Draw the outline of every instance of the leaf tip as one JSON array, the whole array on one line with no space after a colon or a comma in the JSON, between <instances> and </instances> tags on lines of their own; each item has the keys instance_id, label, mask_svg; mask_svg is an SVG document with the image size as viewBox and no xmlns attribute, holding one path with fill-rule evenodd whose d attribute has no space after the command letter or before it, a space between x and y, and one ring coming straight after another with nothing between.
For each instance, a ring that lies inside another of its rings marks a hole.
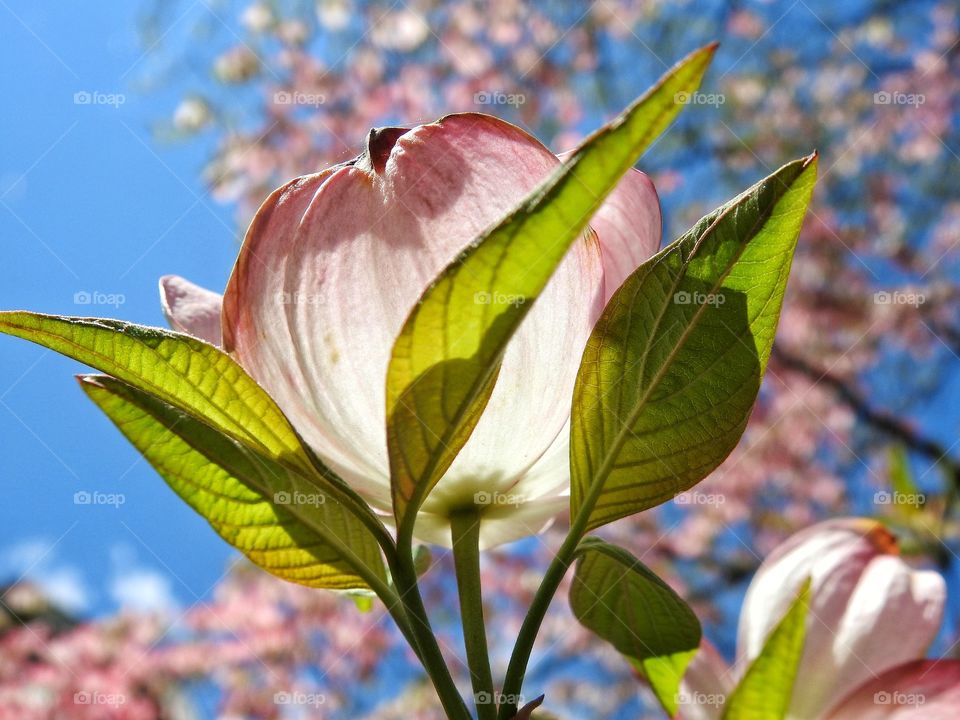
<instances>
[{"instance_id":1,"label":"leaf tip","mask_svg":"<svg viewBox=\"0 0 960 720\"><path fill-rule=\"evenodd\" d=\"M513 720L528 720L532 715L533 711L537 709L543 702L546 696L542 694L536 698L518 711Z\"/></svg>"},{"instance_id":2,"label":"leaf tip","mask_svg":"<svg viewBox=\"0 0 960 720\"><path fill-rule=\"evenodd\" d=\"M99 373L78 373L73 376L80 386L87 386L104 387L103 380L110 378L110 376Z\"/></svg>"},{"instance_id":3,"label":"leaf tip","mask_svg":"<svg viewBox=\"0 0 960 720\"><path fill-rule=\"evenodd\" d=\"M102 381L106 376L99 374L77 374L73 376L77 382L81 390L92 400L98 391L104 391L109 390Z\"/></svg>"},{"instance_id":4,"label":"leaf tip","mask_svg":"<svg viewBox=\"0 0 960 720\"><path fill-rule=\"evenodd\" d=\"M800 160L800 175L813 177L811 183L812 185L816 183L818 175L819 152L815 150Z\"/></svg>"},{"instance_id":5,"label":"leaf tip","mask_svg":"<svg viewBox=\"0 0 960 720\"><path fill-rule=\"evenodd\" d=\"M685 58L678 63L678 66L684 66L695 61L699 68L700 76L704 73L712 61L715 54L720 45L719 41L715 40L693 51Z\"/></svg>"}]
</instances>

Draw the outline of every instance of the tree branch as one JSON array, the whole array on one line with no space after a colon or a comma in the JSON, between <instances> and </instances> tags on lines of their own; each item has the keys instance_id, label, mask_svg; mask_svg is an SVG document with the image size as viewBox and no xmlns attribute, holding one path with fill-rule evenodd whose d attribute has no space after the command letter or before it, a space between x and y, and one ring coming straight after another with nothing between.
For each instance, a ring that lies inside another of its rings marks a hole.
<instances>
[{"instance_id":1,"label":"tree branch","mask_svg":"<svg viewBox=\"0 0 960 720\"><path fill-rule=\"evenodd\" d=\"M778 346L774 346L772 355L780 365L787 369L801 374L819 384L827 386L834 392L838 399L852 409L859 420L878 432L904 445L911 450L943 465L948 471L955 487L960 488L960 462L951 456L948 448L941 443L918 432L914 427L888 411L873 407L858 388L828 371L820 368L805 359Z\"/></svg>"}]
</instances>

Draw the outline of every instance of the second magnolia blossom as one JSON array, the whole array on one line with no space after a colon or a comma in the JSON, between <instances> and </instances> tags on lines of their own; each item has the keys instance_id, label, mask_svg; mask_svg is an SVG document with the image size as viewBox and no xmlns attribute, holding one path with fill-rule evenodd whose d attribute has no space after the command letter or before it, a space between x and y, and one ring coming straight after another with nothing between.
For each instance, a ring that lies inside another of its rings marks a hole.
<instances>
[{"instance_id":1,"label":"second magnolia blossom","mask_svg":"<svg viewBox=\"0 0 960 720\"><path fill-rule=\"evenodd\" d=\"M434 277L487 228L502 218L562 162L527 132L491 116L467 112L410 129L389 128L371 131L365 152L354 161L292 181L274 192L255 215L223 297L172 275L160 280L163 306L173 327L222 346L271 394L309 445L377 510L390 515L391 499L385 423L385 379L392 347L406 317ZM448 512L473 502L483 507L481 544L488 546L538 532L569 503L568 438L572 390L584 345L607 300L629 274L659 248L661 229L659 202L652 184L643 173L630 172L591 221L591 229L572 248L510 344L486 410L464 448L423 505L414 533L423 541L450 545ZM477 303L520 303L524 298L477 295Z\"/></svg>"},{"instance_id":2,"label":"second magnolia blossom","mask_svg":"<svg viewBox=\"0 0 960 720\"><path fill-rule=\"evenodd\" d=\"M879 522L865 519L840 519L820 523L793 536L764 561L747 591L740 617L736 665L730 668L713 647L706 642L691 664L684 679L680 717L684 720L717 720L723 715L723 704L750 663L760 654L767 638L786 613L808 577L811 582L804 648L786 718L794 720L948 719L960 716L960 660L924 660L925 654L940 629L946 597L945 581L937 571L912 569L899 555L895 537Z\"/></svg>"}]
</instances>

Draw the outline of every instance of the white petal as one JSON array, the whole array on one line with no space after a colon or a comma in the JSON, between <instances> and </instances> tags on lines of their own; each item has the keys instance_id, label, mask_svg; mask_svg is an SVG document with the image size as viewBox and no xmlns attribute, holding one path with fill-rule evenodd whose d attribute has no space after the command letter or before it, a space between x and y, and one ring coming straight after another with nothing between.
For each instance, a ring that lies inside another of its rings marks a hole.
<instances>
[{"instance_id":1,"label":"white petal","mask_svg":"<svg viewBox=\"0 0 960 720\"><path fill-rule=\"evenodd\" d=\"M217 346L221 345L221 314L222 296L199 286L179 276L170 275L161 277L159 283L162 309L172 329L197 337Z\"/></svg>"},{"instance_id":2,"label":"white petal","mask_svg":"<svg viewBox=\"0 0 960 720\"><path fill-rule=\"evenodd\" d=\"M938 660L917 660L894 668L856 689L826 715L826 720L956 720L960 715L960 661L952 659Z\"/></svg>"},{"instance_id":3,"label":"white petal","mask_svg":"<svg viewBox=\"0 0 960 720\"><path fill-rule=\"evenodd\" d=\"M483 515L480 534L480 548L484 550L542 532L550 526L555 518L565 510L569 503L569 497L551 496L524 500L508 493L478 491L477 498L481 503L490 502ZM417 538L425 542L451 548L449 517L424 510L418 516L415 532Z\"/></svg>"},{"instance_id":4,"label":"white petal","mask_svg":"<svg viewBox=\"0 0 960 720\"><path fill-rule=\"evenodd\" d=\"M794 694L788 718L818 718L832 704L863 681L905 661L920 657L939 627L944 598L944 582L937 573L913 570L897 554L895 538L874 520L842 519L818 524L793 536L765 560L748 590L741 613L738 646L738 672L758 655L766 638L792 602L805 578L812 578L811 599L804 650L796 682L803 691ZM888 630L900 626L912 628L908 639Z\"/></svg>"},{"instance_id":5,"label":"white petal","mask_svg":"<svg viewBox=\"0 0 960 720\"><path fill-rule=\"evenodd\" d=\"M879 525L869 521L850 521L845 519L824 522L795 534L771 553L762 563L748 589L740 616L737 649L737 667L741 673L745 665L759 654L768 636L789 608L806 579L813 576L814 597L820 616L833 618L833 623L838 623L849 597L867 563L876 556L877 550L868 537ZM824 651L820 643L832 644L831 633L818 633L808 640L807 647L816 646L816 655Z\"/></svg>"},{"instance_id":6,"label":"white petal","mask_svg":"<svg viewBox=\"0 0 960 720\"><path fill-rule=\"evenodd\" d=\"M683 720L719 720L723 713L723 707L734 686L733 671L713 645L704 638L698 652L690 663L682 680L678 700L678 719Z\"/></svg>"},{"instance_id":7,"label":"white petal","mask_svg":"<svg viewBox=\"0 0 960 720\"><path fill-rule=\"evenodd\" d=\"M923 657L940 628L946 596L945 582L938 572L913 570L897 556L881 556L872 561L865 570L849 601L833 645L834 669L832 673L822 672L807 673L808 682L819 682L830 687L830 694L816 709L821 710L833 704L860 685L897 666ZM803 716L805 708L811 708L803 693L794 704L798 716Z\"/></svg>"},{"instance_id":8,"label":"white petal","mask_svg":"<svg viewBox=\"0 0 960 720\"><path fill-rule=\"evenodd\" d=\"M367 155L354 166L338 168L321 180L306 180L267 201L250 230L225 298L225 345L275 398L313 448L364 495L381 508L390 506L385 426L385 376L392 344L408 313L430 281L474 238L513 207L559 164L555 157L522 130L490 117L466 113L408 131L384 131L372 137ZM567 421L573 382L582 349L601 307L603 282L599 246L585 239L575 244L508 349L488 408L463 451L437 489L445 497L467 498L482 489L508 492L550 447Z\"/></svg>"},{"instance_id":9,"label":"white petal","mask_svg":"<svg viewBox=\"0 0 960 720\"><path fill-rule=\"evenodd\" d=\"M605 282L605 303L634 270L658 251L662 235L662 217L659 198L653 183L647 175L637 170L630 170L620 181L614 190L591 220L591 226L598 234L602 248ZM569 152L558 155L562 160L569 156Z\"/></svg>"}]
</instances>

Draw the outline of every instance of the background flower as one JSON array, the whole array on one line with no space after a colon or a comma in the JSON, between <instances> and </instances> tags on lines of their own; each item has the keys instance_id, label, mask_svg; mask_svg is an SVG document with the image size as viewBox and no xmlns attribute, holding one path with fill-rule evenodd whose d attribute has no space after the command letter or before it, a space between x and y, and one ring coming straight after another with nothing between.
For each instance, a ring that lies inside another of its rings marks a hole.
<instances>
[{"instance_id":1,"label":"background flower","mask_svg":"<svg viewBox=\"0 0 960 720\"><path fill-rule=\"evenodd\" d=\"M896 538L879 522L854 517L821 522L792 536L765 559L750 584L741 610L736 665L727 666L708 642L693 662L694 668L684 681L683 694L689 701L682 715L688 719L720 717L727 698L786 614L808 579L810 596L803 649L786 718L861 717L852 707L867 706L880 717L894 717L906 705L909 712L956 712L951 704L959 691L960 673L953 659L920 663L941 627L946 596L945 582L937 571L912 569L900 556ZM893 693L913 694L913 702L892 701ZM891 696L891 702L878 702L876 694ZM925 690L931 690L931 705L927 708Z\"/></svg>"},{"instance_id":2,"label":"background flower","mask_svg":"<svg viewBox=\"0 0 960 720\"><path fill-rule=\"evenodd\" d=\"M78 314L106 314L162 324L149 284L171 272L220 289L246 223L269 191L291 177L352 158L371 126L423 123L450 111L488 111L528 128L559 153L618 109L684 51L718 37L724 43L703 92L643 160L663 198L666 240L781 160L819 148L823 173L794 267L778 339L758 408L740 448L711 478L670 506L609 528L606 533L667 577L696 607L725 658L732 658L742 593L761 559L789 535L827 515L881 515L900 526L904 555L924 555L955 585L957 527L950 510L956 477L957 270L960 208L953 183L957 160L957 9L947 2L670 3L602 0L587 7L564 2L413 2L398 6L372 0L145 3L52 12L25 0L10 0L2 10L9 24L3 95L17 111L4 116L5 158L0 171L0 233L9 274L0 291L0 305ZM86 622L114 613L112 547L133 546L139 563L166 578L179 605L161 625L159 645L104 658L103 665L150 668L163 647L192 648L195 637L175 622L180 611L216 605L212 588L225 569L226 551L128 450L67 381L29 382L64 365L41 350L7 344L0 358L0 432L7 441L0 465L6 494L1 556L10 582L26 574ZM648 696L620 659L585 636L559 601L548 618L528 682L547 691L551 710L569 717L642 717ZM205 715L271 716L282 680L262 680L269 653L199 669L185 696ZM515 636L522 608L562 528L488 556L484 576L501 643ZM313 634L315 648L330 648L318 672L305 653L276 658L304 688L328 687L353 665L338 633L360 638L379 616L357 614L344 598L339 622ZM379 704L411 708L431 694L403 691L414 675L403 654L370 642L379 664L371 682L351 685L335 713L362 717ZM32 650L10 656L9 679L29 668L52 683L77 683L78 656L35 653L59 614L7 632ZM441 552L426 578L448 648L458 648L447 560ZM219 612L200 654L209 659L232 652L245 614ZM9 681L0 702L14 718L26 697L51 717L50 695ZM74 493L99 489L126 494L123 507L74 505ZM949 593L947 617L930 657L948 653L955 639L956 593ZM289 624L303 626L311 612L273 589L274 605ZM103 620L91 645L133 632ZM43 492L44 513L22 513Z\"/></svg>"}]
</instances>

